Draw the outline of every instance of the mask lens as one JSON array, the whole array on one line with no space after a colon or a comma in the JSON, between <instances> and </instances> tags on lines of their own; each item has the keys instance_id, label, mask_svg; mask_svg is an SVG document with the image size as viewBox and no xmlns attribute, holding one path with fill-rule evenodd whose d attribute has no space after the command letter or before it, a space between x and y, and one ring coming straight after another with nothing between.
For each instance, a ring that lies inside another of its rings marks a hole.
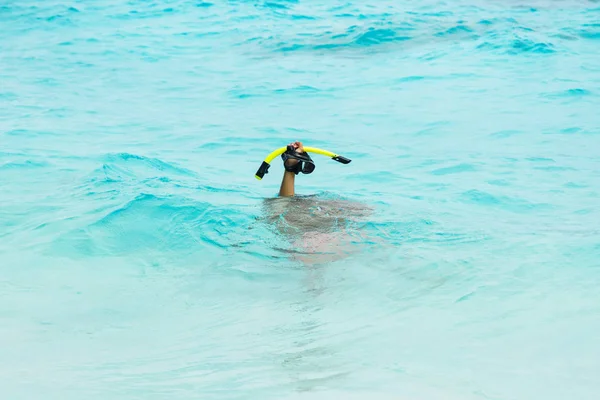
<instances>
[{"instance_id":1,"label":"mask lens","mask_svg":"<svg viewBox=\"0 0 600 400\"><path fill-rule=\"evenodd\" d=\"M304 162L302 172L305 174L309 174L313 172L315 168L315 165L313 164L314 163Z\"/></svg>"}]
</instances>

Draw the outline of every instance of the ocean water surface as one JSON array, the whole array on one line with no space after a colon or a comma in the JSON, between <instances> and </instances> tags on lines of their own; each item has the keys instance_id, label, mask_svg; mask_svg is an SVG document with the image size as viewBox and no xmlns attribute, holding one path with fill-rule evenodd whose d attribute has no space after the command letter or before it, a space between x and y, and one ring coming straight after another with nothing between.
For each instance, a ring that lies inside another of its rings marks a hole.
<instances>
[{"instance_id":1,"label":"ocean water surface","mask_svg":"<svg viewBox=\"0 0 600 400\"><path fill-rule=\"evenodd\" d=\"M349 1L300 0L210 1L193 0L116 1L3 0L0 8L0 386L3 399L104 399L337 399L598 400L600 388L600 2L563 0ZM283 169L278 158L261 182L253 175L267 153L294 140L340 153L354 161L345 166L315 154L316 172L297 176L296 199L276 199Z\"/></svg>"}]
</instances>

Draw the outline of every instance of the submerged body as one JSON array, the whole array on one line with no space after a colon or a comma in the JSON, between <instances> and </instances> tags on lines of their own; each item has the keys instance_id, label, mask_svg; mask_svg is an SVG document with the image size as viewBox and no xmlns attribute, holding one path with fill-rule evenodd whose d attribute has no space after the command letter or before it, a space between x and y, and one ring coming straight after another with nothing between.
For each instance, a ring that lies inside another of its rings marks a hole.
<instances>
[{"instance_id":1,"label":"submerged body","mask_svg":"<svg viewBox=\"0 0 600 400\"><path fill-rule=\"evenodd\" d=\"M305 196L283 197L264 200L264 215L267 223L275 229L278 234L284 237L291 247L290 252L294 255L294 259L312 264L338 260L344 258L358 250L356 243L362 241L361 228L361 222L373 211L362 204L342 199L335 199L328 196L313 196Z\"/></svg>"}]
</instances>

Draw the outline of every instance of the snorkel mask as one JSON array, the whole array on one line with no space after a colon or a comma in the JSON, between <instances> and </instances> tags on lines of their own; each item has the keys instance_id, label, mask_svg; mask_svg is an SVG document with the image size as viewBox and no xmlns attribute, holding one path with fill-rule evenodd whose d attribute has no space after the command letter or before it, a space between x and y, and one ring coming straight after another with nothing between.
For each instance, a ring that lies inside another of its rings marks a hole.
<instances>
[{"instance_id":1,"label":"snorkel mask","mask_svg":"<svg viewBox=\"0 0 600 400\"><path fill-rule=\"evenodd\" d=\"M286 171L295 173L297 175L301 172L304 174L309 174L313 172L315 168L315 165L308 153L302 153L296 152L292 146L288 146L286 151L281 155L282 160L283 158L284 167ZM291 159L297 160L297 163L291 166L287 166L287 161Z\"/></svg>"},{"instance_id":2,"label":"snorkel mask","mask_svg":"<svg viewBox=\"0 0 600 400\"><path fill-rule=\"evenodd\" d=\"M284 163L289 159L295 159L299 162L290 167L286 167L286 171L297 173L301 172L305 174L309 174L313 172L315 168L315 165L308 153L320 154L343 164L349 164L351 160L335 153L325 150L313 147L304 147L305 153L298 153L290 146L279 148L272 152L265 158L255 175L258 180L262 180L265 174L267 174L272 160L281 154Z\"/></svg>"}]
</instances>

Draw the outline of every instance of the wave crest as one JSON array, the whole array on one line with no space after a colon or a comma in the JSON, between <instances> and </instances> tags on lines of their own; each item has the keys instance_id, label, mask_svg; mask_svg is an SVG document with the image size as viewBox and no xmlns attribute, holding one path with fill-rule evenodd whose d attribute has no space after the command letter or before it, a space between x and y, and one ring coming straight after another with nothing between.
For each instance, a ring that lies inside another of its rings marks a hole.
<instances>
[{"instance_id":1,"label":"wave crest","mask_svg":"<svg viewBox=\"0 0 600 400\"><path fill-rule=\"evenodd\" d=\"M229 244L226 236L237 223L235 213L228 209L214 206L210 203L185 199L178 197L161 197L150 194L140 194L132 200L84 227L62 236L55 244L56 248L64 250L68 253L75 253L87 256L120 256L134 254L148 255L153 254L189 254L201 252L208 247L228 248Z\"/></svg>"}]
</instances>

